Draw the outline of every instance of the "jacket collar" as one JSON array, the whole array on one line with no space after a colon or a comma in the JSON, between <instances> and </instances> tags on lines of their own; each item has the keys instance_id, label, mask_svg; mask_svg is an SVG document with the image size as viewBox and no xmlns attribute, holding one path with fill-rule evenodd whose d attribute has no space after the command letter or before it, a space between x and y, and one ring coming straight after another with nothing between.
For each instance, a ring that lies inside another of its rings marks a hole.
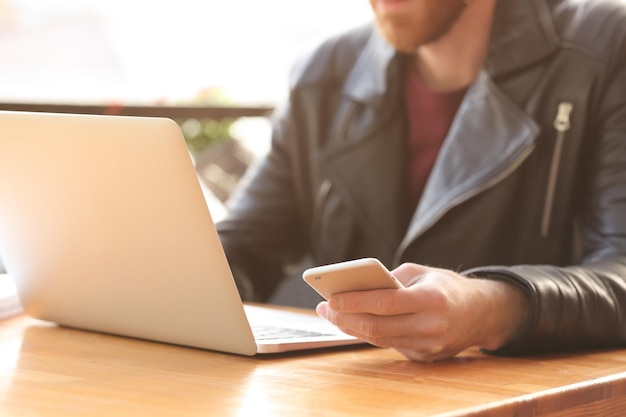
<instances>
[{"instance_id":1,"label":"jacket collar","mask_svg":"<svg viewBox=\"0 0 626 417\"><path fill-rule=\"evenodd\" d=\"M367 103L375 106L382 104L382 100L388 90L389 79L392 63L398 60L398 52L388 44L378 33L376 29L372 29L372 33L369 40L349 75L344 86L344 95L358 102Z\"/></svg>"},{"instance_id":2,"label":"jacket collar","mask_svg":"<svg viewBox=\"0 0 626 417\"><path fill-rule=\"evenodd\" d=\"M499 0L496 8L485 67L488 73L494 78L529 66L545 58L554 52L558 46L560 41L556 32L546 0Z\"/></svg>"}]
</instances>

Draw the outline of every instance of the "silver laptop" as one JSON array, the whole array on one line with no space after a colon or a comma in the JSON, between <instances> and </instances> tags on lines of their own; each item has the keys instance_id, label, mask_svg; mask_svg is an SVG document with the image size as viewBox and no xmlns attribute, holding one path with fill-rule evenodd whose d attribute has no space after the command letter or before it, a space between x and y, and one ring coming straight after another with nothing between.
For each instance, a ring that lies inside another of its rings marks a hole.
<instances>
[{"instance_id":1,"label":"silver laptop","mask_svg":"<svg viewBox=\"0 0 626 417\"><path fill-rule=\"evenodd\" d=\"M247 355L360 343L317 316L282 311L268 306L244 305L239 296L179 126L169 119L14 112L0 112L0 249L7 271L14 281L25 312L31 316L71 327L193 347ZM262 341L252 335L256 328L272 333ZM280 329L289 329L289 336L279 337Z\"/></svg>"}]
</instances>

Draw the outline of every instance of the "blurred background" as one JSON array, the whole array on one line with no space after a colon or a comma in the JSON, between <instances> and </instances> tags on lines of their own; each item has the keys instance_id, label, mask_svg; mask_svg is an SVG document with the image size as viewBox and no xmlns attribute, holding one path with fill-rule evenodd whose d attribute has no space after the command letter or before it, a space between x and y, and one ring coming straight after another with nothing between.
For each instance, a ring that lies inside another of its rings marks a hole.
<instances>
[{"instance_id":1,"label":"blurred background","mask_svg":"<svg viewBox=\"0 0 626 417\"><path fill-rule=\"evenodd\" d=\"M219 218L225 213L220 204L226 201L238 180L252 162L267 150L270 132L268 116L273 108L286 94L288 73L297 56L324 38L370 19L371 14L367 0L325 0L307 1L275 0L178 0L174 1L116 0L0 0L0 105L1 109L159 116L171 117L180 124L204 185L208 187L214 215Z\"/></svg>"},{"instance_id":2,"label":"blurred background","mask_svg":"<svg viewBox=\"0 0 626 417\"><path fill-rule=\"evenodd\" d=\"M368 0L229 0L225 1L209 0L0 0L0 110L44 111L169 117L178 122L182 129L204 189L210 211L216 221L226 214L225 203L241 177L252 163L267 150L271 131L269 120L273 107L286 96L289 71L297 56L324 38L372 19Z\"/></svg>"},{"instance_id":3,"label":"blurred background","mask_svg":"<svg viewBox=\"0 0 626 417\"><path fill-rule=\"evenodd\" d=\"M107 102L172 104L210 98L241 104L272 104L284 94L287 70L296 56L307 46L328 35L365 21L371 17L367 0L319 0L311 1L269 0L178 0L174 1L118 0L0 0L0 101L77 102Z\"/></svg>"}]
</instances>

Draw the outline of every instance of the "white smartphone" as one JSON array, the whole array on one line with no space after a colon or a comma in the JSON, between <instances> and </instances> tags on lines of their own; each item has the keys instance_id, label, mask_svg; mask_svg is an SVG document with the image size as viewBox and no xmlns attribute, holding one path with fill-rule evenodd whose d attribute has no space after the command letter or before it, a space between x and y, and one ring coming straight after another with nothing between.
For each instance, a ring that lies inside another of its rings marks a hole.
<instances>
[{"instance_id":1,"label":"white smartphone","mask_svg":"<svg viewBox=\"0 0 626 417\"><path fill-rule=\"evenodd\" d=\"M377 289L396 289L404 287L379 260L374 258L363 258L354 260L310 268L304 271L303 276L304 281L323 297L327 299L333 295L344 292L372 290Z\"/></svg>"}]
</instances>

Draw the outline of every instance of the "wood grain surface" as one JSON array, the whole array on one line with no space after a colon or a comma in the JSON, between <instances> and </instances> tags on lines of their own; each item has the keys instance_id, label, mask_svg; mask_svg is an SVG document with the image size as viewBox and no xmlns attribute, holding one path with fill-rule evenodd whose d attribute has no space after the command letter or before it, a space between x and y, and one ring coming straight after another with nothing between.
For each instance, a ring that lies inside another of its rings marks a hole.
<instances>
[{"instance_id":1,"label":"wood grain surface","mask_svg":"<svg viewBox=\"0 0 626 417\"><path fill-rule=\"evenodd\" d=\"M0 417L44 416L48 417L89 416L391 416L598 416L625 415L626 404L626 349L516 358L494 357L472 349L451 360L429 364L409 362L392 350L370 347L355 347L269 356L244 357L64 328L23 316L0 321Z\"/></svg>"}]
</instances>

